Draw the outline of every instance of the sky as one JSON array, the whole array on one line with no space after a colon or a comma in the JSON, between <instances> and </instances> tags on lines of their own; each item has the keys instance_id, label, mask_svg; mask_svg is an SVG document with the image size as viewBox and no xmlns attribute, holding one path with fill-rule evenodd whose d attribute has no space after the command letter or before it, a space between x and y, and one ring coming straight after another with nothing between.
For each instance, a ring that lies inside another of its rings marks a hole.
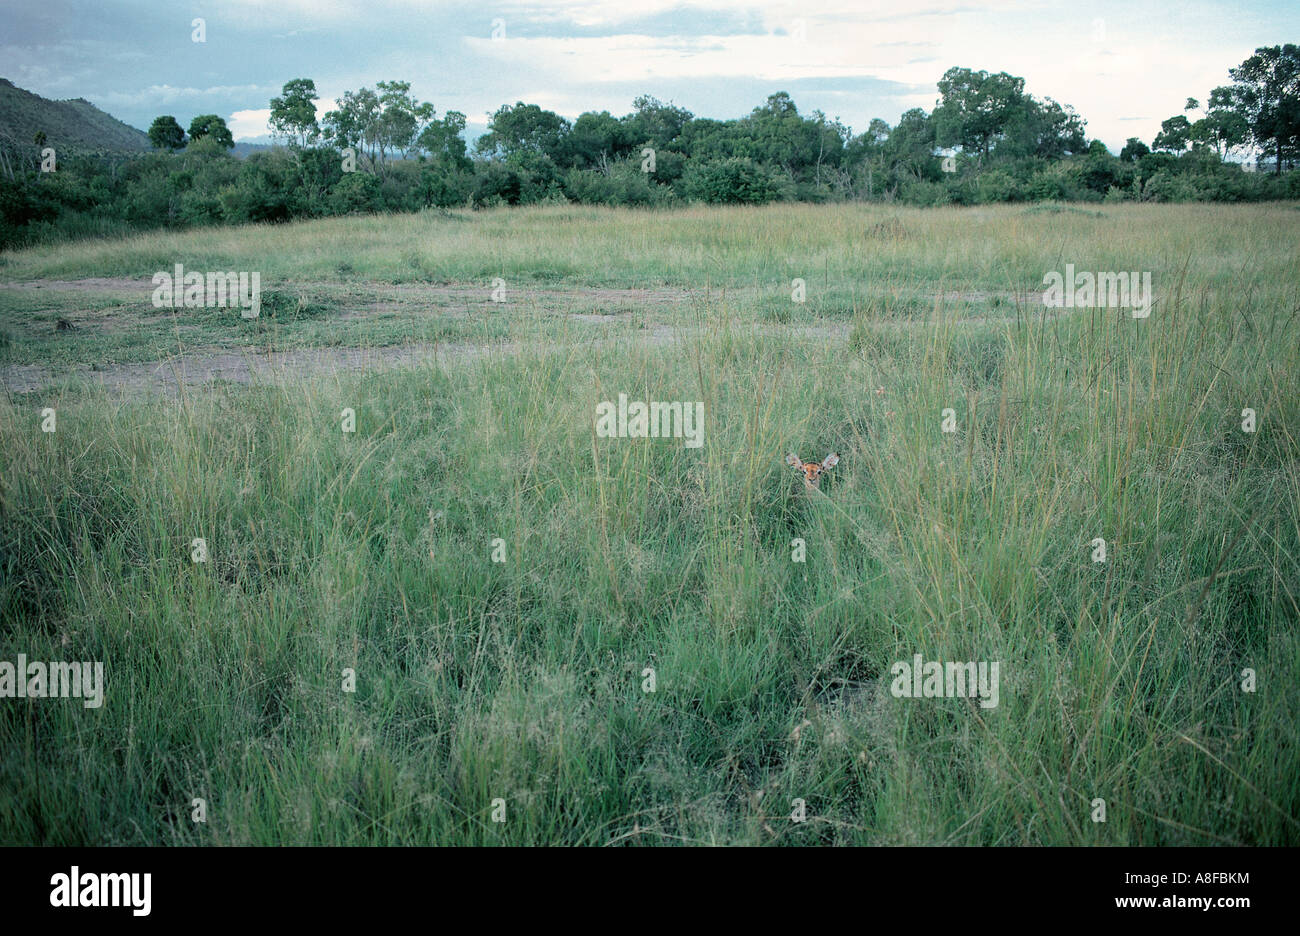
<instances>
[{"instance_id":1,"label":"sky","mask_svg":"<svg viewBox=\"0 0 1300 936\"><path fill-rule=\"evenodd\" d=\"M224 116L238 141L267 142L269 102L289 79L313 78L323 114L344 91L393 79L410 81L416 98L468 115L468 137L483 133L490 113L504 103L531 102L572 119L587 109L625 115L641 93L685 107L700 117L742 117L776 91L789 91L802 114L818 109L862 133L874 116L894 125L907 108L934 109L938 80L951 65L1023 76L1027 93L1071 105L1087 121L1086 134L1117 152L1132 135L1149 143L1164 119L1182 112L1188 96L1203 102L1256 47L1300 41L1300 4L1293 0L1224 3L1219 0L1099 0L1095 2L909 0L848 2L737 0L577 0L561 3L412 0L204 0L179 3L163 0L9 0L0 11L0 76L46 98L83 98L140 130L161 114L173 114L185 127L197 113ZM204 41L194 42L195 18L203 19Z\"/></svg>"}]
</instances>

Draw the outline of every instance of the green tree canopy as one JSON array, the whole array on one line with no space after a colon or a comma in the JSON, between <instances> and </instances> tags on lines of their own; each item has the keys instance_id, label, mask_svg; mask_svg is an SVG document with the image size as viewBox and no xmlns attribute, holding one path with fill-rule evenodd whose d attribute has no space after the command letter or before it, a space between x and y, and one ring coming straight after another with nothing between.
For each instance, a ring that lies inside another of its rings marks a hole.
<instances>
[{"instance_id":1,"label":"green tree canopy","mask_svg":"<svg viewBox=\"0 0 1300 936\"><path fill-rule=\"evenodd\" d=\"M299 147L305 147L319 137L320 129L317 123L317 110L315 102L318 96L313 80L300 78L289 81L283 87L281 96L271 99L269 125L277 135L286 138Z\"/></svg>"},{"instance_id":2,"label":"green tree canopy","mask_svg":"<svg viewBox=\"0 0 1300 936\"><path fill-rule=\"evenodd\" d=\"M1237 67L1229 70L1233 83L1229 92L1232 109L1244 120L1251 141L1276 157L1275 171L1280 175L1284 158L1290 156L1293 162L1300 152L1300 46L1289 44L1278 46L1257 48L1254 54Z\"/></svg>"},{"instance_id":3,"label":"green tree canopy","mask_svg":"<svg viewBox=\"0 0 1300 936\"><path fill-rule=\"evenodd\" d=\"M148 137L155 148L170 151L175 151L183 148L186 144L185 133L173 115L163 115L154 119L148 131Z\"/></svg>"},{"instance_id":4,"label":"green tree canopy","mask_svg":"<svg viewBox=\"0 0 1300 936\"><path fill-rule=\"evenodd\" d=\"M415 144L422 150L429 153L435 162L450 167L468 169L470 162L467 156L467 145L462 135L466 125L466 115L457 111L449 111L443 118L432 120L423 128Z\"/></svg>"},{"instance_id":5,"label":"green tree canopy","mask_svg":"<svg viewBox=\"0 0 1300 936\"><path fill-rule=\"evenodd\" d=\"M574 122L566 138L562 165L583 169L598 168L608 170L610 164L628 155L636 143L632 120L615 118L608 111L583 113Z\"/></svg>"},{"instance_id":6,"label":"green tree canopy","mask_svg":"<svg viewBox=\"0 0 1300 936\"><path fill-rule=\"evenodd\" d=\"M642 95L633 100L634 112L628 119L633 146L647 145L659 149L680 149L680 138L694 116L688 109L662 102L650 95Z\"/></svg>"},{"instance_id":7,"label":"green tree canopy","mask_svg":"<svg viewBox=\"0 0 1300 936\"><path fill-rule=\"evenodd\" d=\"M1191 141L1191 124L1187 117L1182 115L1177 115L1162 122L1160 131L1153 140L1152 148L1159 151L1181 152L1186 150Z\"/></svg>"},{"instance_id":8,"label":"green tree canopy","mask_svg":"<svg viewBox=\"0 0 1300 936\"><path fill-rule=\"evenodd\" d=\"M213 114L197 116L192 120L188 131L191 141L197 141L206 137L211 139L221 146L227 149L233 149L234 145L233 137L224 120L220 116Z\"/></svg>"},{"instance_id":9,"label":"green tree canopy","mask_svg":"<svg viewBox=\"0 0 1300 936\"><path fill-rule=\"evenodd\" d=\"M1125 146L1122 149L1119 157L1122 162L1135 162L1150 153L1150 149L1146 144L1136 137L1131 137L1126 140Z\"/></svg>"},{"instance_id":10,"label":"green tree canopy","mask_svg":"<svg viewBox=\"0 0 1300 936\"><path fill-rule=\"evenodd\" d=\"M520 101L513 105L503 105L491 117L487 132L477 140L477 148L480 153L504 156L542 154L557 162L563 159L562 143L570 128L568 121L553 112Z\"/></svg>"},{"instance_id":11,"label":"green tree canopy","mask_svg":"<svg viewBox=\"0 0 1300 936\"><path fill-rule=\"evenodd\" d=\"M995 141L1002 136L1011 120L1024 105L1024 80L1002 72L996 74L957 67L948 70L939 81L940 100L932 116L936 142L939 147L961 146L964 150L980 153L982 161L987 157Z\"/></svg>"}]
</instances>

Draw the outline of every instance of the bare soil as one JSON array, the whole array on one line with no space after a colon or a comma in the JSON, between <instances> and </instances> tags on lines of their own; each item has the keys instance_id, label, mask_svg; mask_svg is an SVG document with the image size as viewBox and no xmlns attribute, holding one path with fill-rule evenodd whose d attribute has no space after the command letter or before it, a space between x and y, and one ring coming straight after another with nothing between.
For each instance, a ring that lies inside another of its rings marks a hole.
<instances>
[{"instance_id":1,"label":"bare soil","mask_svg":"<svg viewBox=\"0 0 1300 936\"><path fill-rule=\"evenodd\" d=\"M0 388L10 393L28 393L70 382L87 382L128 393L159 392L173 396L183 388L221 383L246 384L272 382L314 375L403 367L436 366L493 354L519 352L518 343L483 343L411 344L375 347L312 348L271 353L235 352L201 349L151 362L53 367L37 364L0 365ZM583 310L567 312L569 319L587 324L627 324L638 306L684 303L702 295L699 291L666 287L650 289L517 287L507 293L511 302L534 301ZM398 314L423 301L443 306L460 302L486 303L491 292L482 284L392 284L368 283L289 283L280 288L370 293L340 319ZM99 277L83 279L0 283L0 289L144 297L152 295L152 280L123 277ZM962 323L1014 321L1015 308L1041 308L1041 294L1004 291L945 292L936 298L985 308L995 295L1009 302L1006 317L986 315L961 318ZM840 341L848 336L851 323L755 326L760 334L807 340ZM592 338L594 344L622 341L658 346L701 333L699 328L656 324L615 338ZM113 329L128 326L134 315L128 308L117 308L69 313L76 326ZM897 322L875 322L877 327L920 328L932 323L915 319ZM603 303L615 308L605 315L588 310Z\"/></svg>"}]
</instances>

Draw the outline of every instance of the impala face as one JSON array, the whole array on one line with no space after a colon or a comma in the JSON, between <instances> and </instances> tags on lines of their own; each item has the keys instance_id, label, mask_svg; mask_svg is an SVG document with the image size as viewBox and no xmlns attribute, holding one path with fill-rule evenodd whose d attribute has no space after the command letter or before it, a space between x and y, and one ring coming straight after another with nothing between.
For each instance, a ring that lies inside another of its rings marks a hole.
<instances>
[{"instance_id":1,"label":"impala face","mask_svg":"<svg viewBox=\"0 0 1300 936\"><path fill-rule=\"evenodd\" d=\"M786 456L786 463L802 474L806 489L818 488L822 474L838 463L840 456L834 452L830 454L820 463L805 463L796 455L792 453Z\"/></svg>"}]
</instances>

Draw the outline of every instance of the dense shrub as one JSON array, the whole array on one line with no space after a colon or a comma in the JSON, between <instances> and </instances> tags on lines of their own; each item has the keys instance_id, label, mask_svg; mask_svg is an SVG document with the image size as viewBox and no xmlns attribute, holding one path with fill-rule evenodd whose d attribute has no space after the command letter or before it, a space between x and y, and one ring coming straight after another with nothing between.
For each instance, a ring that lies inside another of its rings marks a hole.
<instances>
[{"instance_id":1,"label":"dense shrub","mask_svg":"<svg viewBox=\"0 0 1300 936\"><path fill-rule=\"evenodd\" d=\"M769 171L748 157L732 157L698 165L690 164L683 177L684 190L688 198L708 203L762 204L777 199L779 186Z\"/></svg>"},{"instance_id":2,"label":"dense shrub","mask_svg":"<svg viewBox=\"0 0 1300 936\"><path fill-rule=\"evenodd\" d=\"M10 175L0 178L0 247L155 228L262 222L345 214L568 201L600 205L658 206L686 200L715 204L760 204L773 201L894 200L915 206L972 205L1021 201L1191 201L1228 202L1300 198L1300 171L1248 173L1204 146L1179 154L1130 146L1123 161L1096 143L1074 155L1046 155L1012 147L984 155L956 152L951 172L944 172L920 111L912 114L880 142L861 137L824 158L824 145L791 148L774 129L791 116L779 110L761 113L750 122L693 120L670 143L656 142L652 172L641 145L615 133L613 156L600 135L619 123L613 118L589 121L587 137L550 152L531 145L469 159L463 147L445 146L422 157L374 162L369 154L358 154L354 170L345 172L342 152L331 146L273 148L240 160L212 139L201 139L180 151L121 156L70 154L60 159L56 173L41 173L34 151L14 155Z\"/></svg>"},{"instance_id":3,"label":"dense shrub","mask_svg":"<svg viewBox=\"0 0 1300 936\"><path fill-rule=\"evenodd\" d=\"M962 182L958 181L951 181L947 184L928 180L914 180L906 180L898 190L898 199L907 204L919 206L934 206L954 203L953 193Z\"/></svg>"},{"instance_id":4,"label":"dense shrub","mask_svg":"<svg viewBox=\"0 0 1300 936\"><path fill-rule=\"evenodd\" d=\"M329 198L331 213L340 215L376 212L383 209L382 185L376 176L363 172L347 173L330 191Z\"/></svg>"},{"instance_id":5,"label":"dense shrub","mask_svg":"<svg viewBox=\"0 0 1300 936\"><path fill-rule=\"evenodd\" d=\"M422 203L426 207L448 208L466 205L471 200L474 189L474 177L471 171L458 167L450 168L439 165L424 165L421 169L419 181L419 191Z\"/></svg>"},{"instance_id":6,"label":"dense shrub","mask_svg":"<svg viewBox=\"0 0 1300 936\"><path fill-rule=\"evenodd\" d=\"M977 203L986 203L1015 201L1020 199L1021 195L1020 184L1009 172L995 169L979 174L976 179L975 194Z\"/></svg>"},{"instance_id":7,"label":"dense shrub","mask_svg":"<svg viewBox=\"0 0 1300 936\"><path fill-rule=\"evenodd\" d=\"M618 163L608 171L572 169L565 177L564 189L569 198L576 202L590 204L645 206L663 205L674 198L671 188L657 184L649 173L641 171L639 164Z\"/></svg>"}]
</instances>

